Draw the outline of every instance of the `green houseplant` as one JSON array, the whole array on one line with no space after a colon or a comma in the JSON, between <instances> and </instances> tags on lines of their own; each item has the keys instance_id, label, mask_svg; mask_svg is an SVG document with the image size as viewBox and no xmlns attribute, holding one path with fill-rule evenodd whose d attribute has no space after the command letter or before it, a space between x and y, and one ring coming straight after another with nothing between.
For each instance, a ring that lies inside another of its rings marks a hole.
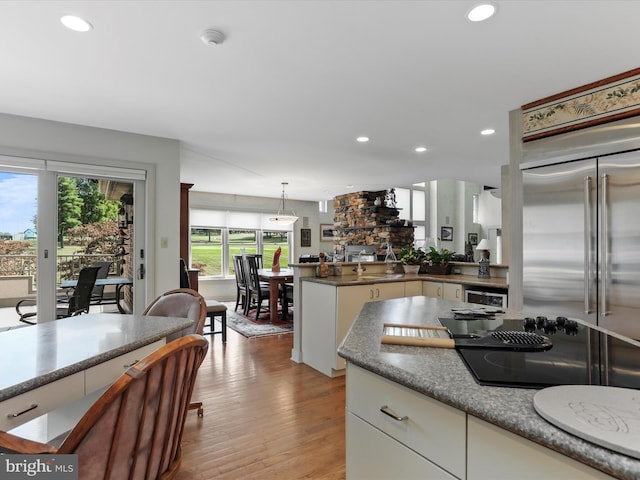
<instances>
[{"instance_id":1,"label":"green houseplant","mask_svg":"<svg viewBox=\"0 0 640 480\"><path fill-rule=\"evenodd\" d=\"M426 259L426 254L423 250L416 248L410 244L408 244L403 246L398 255L397 254L397 259L401 262L406 273L418 273L420 267Z\"/></svg>"},{"instance_id":2,"label":"green houseplant","mask_svg":"<svg viewBox=\"0 0 640 480\"><path fill-rule=\"evenodd\" d=\"M451 269L450 261L454 258L455 252L442 248L439 250L430 245L429 250L425 255L425 259L427 263L426 270L427 273L436 274L449 274Z\"/></svg>"}]
</instances>

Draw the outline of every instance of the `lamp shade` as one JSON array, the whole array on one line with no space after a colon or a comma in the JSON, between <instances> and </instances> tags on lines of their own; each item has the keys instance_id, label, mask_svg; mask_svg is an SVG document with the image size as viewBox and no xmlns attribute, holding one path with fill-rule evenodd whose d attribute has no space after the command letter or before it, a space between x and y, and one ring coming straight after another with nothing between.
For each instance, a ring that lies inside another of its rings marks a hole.
<instances>
[{"instance_id":1,"label":"lamp shade","mask_svg":"<svg viewBox=\"0 0 640 480\"><path fill-rule=\"evenodd\" d=\"M477 244L476 250L490 250L490 242L485 238L483 238L478 245Z\"/></svg>"},{"instance_id":2,"label":"lamp shade","mask_svg":"<svg viewBox=\"0 0 640 480\"><path fill-rule=\"evenodd\" d=\"M277 213L269 218L270 222L281 225L288 225L292 224L296 222L298 218L292 210L287 215L285 205L286 201L286 197L284 189L288 182L282 182L282 192L281 196L280 205Z\"/></svg>"}]
</instances>

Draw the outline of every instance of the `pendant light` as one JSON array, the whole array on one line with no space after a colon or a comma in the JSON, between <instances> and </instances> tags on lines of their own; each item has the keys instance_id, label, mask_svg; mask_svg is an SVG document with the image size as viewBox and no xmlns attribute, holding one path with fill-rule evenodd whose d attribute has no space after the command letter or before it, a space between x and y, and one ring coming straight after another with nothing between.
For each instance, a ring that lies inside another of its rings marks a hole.
<instances>
[{"instance_id":1,"label":"pendant light","mask_svg":"<svg viewBox=\"0 0 640 480\"><path fill-rule=\"evenodd\" d=\"M273 216L269 217L269 221L281 225L290 225L296 222L298 218L293 210L290 211L290 214L287 214L285 207L286 196L285 195L285 185L288 185L288 182L282 182L282 192L281 196L280 205L277 213Z\"/></svg>"}]
</instances>

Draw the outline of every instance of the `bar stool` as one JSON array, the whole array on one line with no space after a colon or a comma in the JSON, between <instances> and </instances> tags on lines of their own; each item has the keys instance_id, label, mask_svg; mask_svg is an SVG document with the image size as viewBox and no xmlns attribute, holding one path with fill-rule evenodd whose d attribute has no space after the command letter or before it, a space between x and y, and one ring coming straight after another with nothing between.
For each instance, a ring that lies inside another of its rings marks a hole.
<instances>
[{"instance_id":1,"label":"bar stool","mask_svg":"<svg viewBox=\"0 0 640 480\"><path fill-rule=\"evenodd\" d=\"M209 330L202 333L206 335L209 334L221 334L223 343L226 343L227 336L226 327L226 315L227 307L222 303L216 300L206 299L207 315L208 320L209 318ZM221 330L217 331L214 330L214 318L217 316L221 317Z\"/></svg>"}]
</instances>

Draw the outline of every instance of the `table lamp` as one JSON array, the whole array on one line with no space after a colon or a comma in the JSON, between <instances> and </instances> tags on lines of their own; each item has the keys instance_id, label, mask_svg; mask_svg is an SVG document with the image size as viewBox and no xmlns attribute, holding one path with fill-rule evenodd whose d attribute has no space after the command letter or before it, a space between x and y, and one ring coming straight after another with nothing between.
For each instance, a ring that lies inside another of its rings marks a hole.
<instances>
[{"instance_id":1,"label":"table lamp","mask_svg":"<svg viewBox=\"0 0 640 480\"><path fill-rule=\"evenodd\" d=\"M478 278L490 278L490 263L489 259L490 255L490 245L489 241L484 237L477 246L476 250L483 252L479 261L479 267Z\"/></svg>"}]
</instances>

